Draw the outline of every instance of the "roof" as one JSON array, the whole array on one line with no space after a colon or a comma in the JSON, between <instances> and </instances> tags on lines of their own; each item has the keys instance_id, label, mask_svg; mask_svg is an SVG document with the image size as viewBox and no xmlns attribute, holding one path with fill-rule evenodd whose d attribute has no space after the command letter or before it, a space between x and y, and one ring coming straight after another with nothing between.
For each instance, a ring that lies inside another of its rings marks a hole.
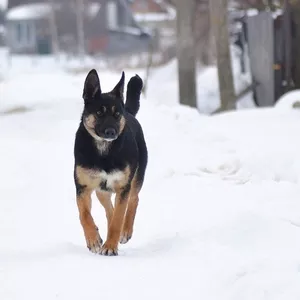
<instances>
[{"instance_id":1,"label":"roof","mask_svg":"<svg viewBox=\"0 0 300 300\"><path fill-rule=\"evenodd\" d=\"M9 10L8 11L6 17L7 20L26 20L41 19L46 17L50 15L52 8L51 4L49 3L29 3L31 4L22 5L14 7ZM88 17L93 18L96 16L99 11L102 5L96 2L95 2L89 4L86 11L88 16Z\"/></svg>"},{"instance_id":2,"label":"roof","mask_svg":"<svg viewBox=\"0 0 300 300\"><path fill-rule=\"evenodd\" d=\"M153 22L159 22L169 20L174 20L176 17L176 9L175 9L169 5L164 5L164 10L165 8L166 12L156 12L134 13L134 17L136 21Z\"/></svg>"},{"instance_id":3,"label":"roof","mask_svg":"<svg viewBox=\"0 0 300 300\"><path fill-rule=\"evenodd\" d=\"M90 3L87 8L87 11L88 17L92 18L96 17L96 16L99 12L101 8L101 4L96 2L92 3Z\"/></svg>"},{"instance_id":4,"label":"roof","mask_svg":"<svg viewBox=\"0 0 300 300\"><path fill-rule=\"evenodd\" d=\"M0 0L0 9L6 9L7 7L7 2L9 1L5 0Z\"/></svg>"},{"instance_id":5,"label":"roof","mask_svg":"<svg viewBox=\"0 0 300 300\"><path fill-rule=\"evenodd\" d=\"M6 17L7 20L26 20L39 19L49 15L51 11L51 5L46 3L33 3L31 4L21 5L13 8L8 11Z\"/></svg>"}]
</instances>

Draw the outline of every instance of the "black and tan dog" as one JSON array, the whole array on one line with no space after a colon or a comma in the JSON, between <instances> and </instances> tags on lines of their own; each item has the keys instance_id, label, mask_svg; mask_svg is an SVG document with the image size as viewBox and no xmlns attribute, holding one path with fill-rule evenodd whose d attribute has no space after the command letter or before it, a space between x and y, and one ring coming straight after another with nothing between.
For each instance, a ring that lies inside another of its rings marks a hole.
<instances>
[{"instance_id":1,"label":"black and tan dog","mask_svg":"<svg viewBox=\"0 0 300 300\"><path fill-rule=\"evenodd\" d=\"M123 71L121 79L112 91L107 93L102 93L98 75L95 70L91 70L86 78L83 91L84 107L80 124L76 134L74 152L75 160L74 173L80 221L83 228L87 246L91 252L106 255L118 255L118 242L124 244L132 237L134 221L139 199L139 195L144 179L148 157L146 144L141 126L135 117L139 109L140 96L143 85L141 78L137 76L131 78L128 84L125 105L123 98L125 76ZM107 239L102 247L102 240L91 214L91 195L95 190L98 199L105 209L108 227ZM111 201L112 192L116 195L114 208Z\"/></svg>"}]
</instances>

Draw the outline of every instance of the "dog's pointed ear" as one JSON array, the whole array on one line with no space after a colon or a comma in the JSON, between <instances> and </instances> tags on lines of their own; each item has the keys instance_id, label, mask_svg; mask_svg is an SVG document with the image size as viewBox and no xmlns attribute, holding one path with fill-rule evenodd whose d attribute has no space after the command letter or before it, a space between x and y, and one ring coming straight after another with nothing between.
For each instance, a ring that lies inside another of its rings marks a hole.
<instances>
[{"instance_id":1,"label":"dog's pointed ear","mask_svg":"<svg viewBox=\"0 0 300 300\"><path fill-rule=\"evenodd\" d=\"M123 98L124 88L125 78L125 74L123 70L122 75L120 80L111 92L113 94L117 97L121 98L122 100Z\"/></svg>"},{"instance_id":2,"label":"dog's pointed ear","mask_svg":"<svg viewBox=\"0 0 300 300\"><path fill-rule=\"evenodd\" d=\"M83 97L84 101L89 101L95 98L96 95L101 94L101 92L100 81L96 70L94 69L92 69L88 74L85 80L83 93Z\"/></svg>"}]
</instances>

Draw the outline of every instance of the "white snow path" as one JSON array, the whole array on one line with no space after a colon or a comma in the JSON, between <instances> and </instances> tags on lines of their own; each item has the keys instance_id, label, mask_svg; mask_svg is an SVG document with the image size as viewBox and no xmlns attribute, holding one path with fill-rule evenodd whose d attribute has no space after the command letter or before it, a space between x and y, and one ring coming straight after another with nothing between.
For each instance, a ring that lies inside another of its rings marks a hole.
<instances>
[{"instance_id":1,"label":"white snow path","mask_svg":"<svg viewBox=\"0 0 300 300\"><path fill-rule=\"evenodd\" d=\"M82 107L81 93L83 76L70 76L60 73L16 78L1 88L6 102L1 102L1 109L24 104L34 109L26 114L0 115L0 164L1 168L0 203L0 300L93 299L193 299L256 300L265 299L300 300L300 165L299 161L300 145L299 139L300 113L296 111L276 109L248 110L212 117L202 116L192 109L175 106L160 105L153 99L142 100L139 118L143 126L149 150L149 165L138 211L133 239L127 245L120 245L119 257L102 257L88 252L78 218L73 181L73 143ZM106 222L103 210L94 198L93 213L102 237L106 236ZM103 90L111 88L118 79L118 75L100 73Z\"/></svg>"}]
</instances>

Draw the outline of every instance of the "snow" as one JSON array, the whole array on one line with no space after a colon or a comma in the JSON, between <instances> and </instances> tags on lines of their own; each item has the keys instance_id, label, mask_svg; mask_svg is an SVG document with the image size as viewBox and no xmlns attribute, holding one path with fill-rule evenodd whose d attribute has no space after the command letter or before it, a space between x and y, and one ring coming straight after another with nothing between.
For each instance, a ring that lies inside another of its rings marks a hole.
<instances>
[{"instance_id":1,"label":"snow","mask_svg":"<svg viewBox=\"0 0 300 300\"><path fill-rule=\"evenodd\" d=\"M160 22L170 20L174 20L175 16L174 15L170 15L166 13L135 13L134 16L135 20L139 22Z\"/></svg>"},{"instance_id":2,"label":"snow","mask_svg":"<svg viewBox=\"0 0 300 300\"><path fill-rule=\"evenodd\" d=\"M9 0L0 0L0 8L5 9L6 9L8 1Z\"/></svg>"},{"instance_id":3,"label":"snow","mask_svg":"<svg viewBox=\"0 0 300 300\"><path fill-rule=\"evenodd\" d=\"M51 11L51 5L44 3L32 3L30 4L22 5L12 8L7 12L6 19L11 21L14 20L29 20L43 18L43 17L48 15Z\"/></svg>"},{"instance_id":4,"label":"snow","mask_svg":"<svg viewBox=\"0 0 300 300\"><path fill-rule=\"evenodd\" d=\"M34 67L20 60L14 62L8 75L0 84L0 137L1 141L0 160L2 174L0 189L0 299L9 300L29 299L36 300L105 298L112 299L162 299L287 300L298 300L300 296L300 185L300 144L299 139L300 111L278 105L274 108L257 109L251 108L213 116L201 115L196 110L178 105L174 99L175 83L174 62L153 72L149 85L149 95L141 100L141 107L138 117L143 127L149 151L149 164L137 214L133 238L127 245L120 245L119 257L105 257L88 253L78 218L73 180L73 142L83 105L81 95L85 73L77 74L67 73L49 60ZM102 236L106 236L105 212L93 196L93 214ZM121 74L98 70L103 90L112 89ZM24 113L4 114L9 109L22 106L28 108ZM203 81L213 79L202 70L199 77ZM138 71L126 70L126 81ZM206 81L199 90L214 83Z\"/></svg>"},{"instance_id":5,"label":"snow","mask_svg":"<svg viewBox=\"0 0 300 300\"><path fill-rule=\"evenodd\" d=\"M163 4L163 6L166 12L160 12L154 13L156 12L150 12L146 13L138 12L134 13L134 17L136 21L141 22L154 22L171 21L175 19L176 17L176 9L170 5L164 4L160 2L162 1L155 1L159 3L159 4Z\"/></svg>"},{"instance_id":6,"label":"snow","mask_svg":"<svg viewBox=\"0 0 300 300\"><path fill-rule=\"evenodd\" d=\"M288 92L279 98L276 104L276 107L280 108L282 110L287 110L289 111L293 106L294 105L298 103L299 105L300 103L300 90L294 90Z\"/></svg>"},{"instance_id":7,"label":"snow","mask_svg":"<svg viewBox=\"0 0 300 300\"><path fill-rule=\"evenodd\" d=\"M21 5L13 8L8 11L7 15L7 19L10 20L18 20L35 19L42 18L49 15L51 12L51 5L46 3L30 3L32 4ZM90 18L94 18L100 10L101 6L99 3L93 2L94 3L90 3L87 7L87 13Z\"/></svg>"},{"instance_id":8,"label":"snow","mask_svg":"<svg viewBox=\"0 0 300 300\"><path fill-rule=\"evenodd\" d=\"M87 7L87 13L90 18L94 18L99 12L99 11L101 8L101 4L99 3L93 2L95 3L90 3Z\"/></svg>"}]
</instances>

